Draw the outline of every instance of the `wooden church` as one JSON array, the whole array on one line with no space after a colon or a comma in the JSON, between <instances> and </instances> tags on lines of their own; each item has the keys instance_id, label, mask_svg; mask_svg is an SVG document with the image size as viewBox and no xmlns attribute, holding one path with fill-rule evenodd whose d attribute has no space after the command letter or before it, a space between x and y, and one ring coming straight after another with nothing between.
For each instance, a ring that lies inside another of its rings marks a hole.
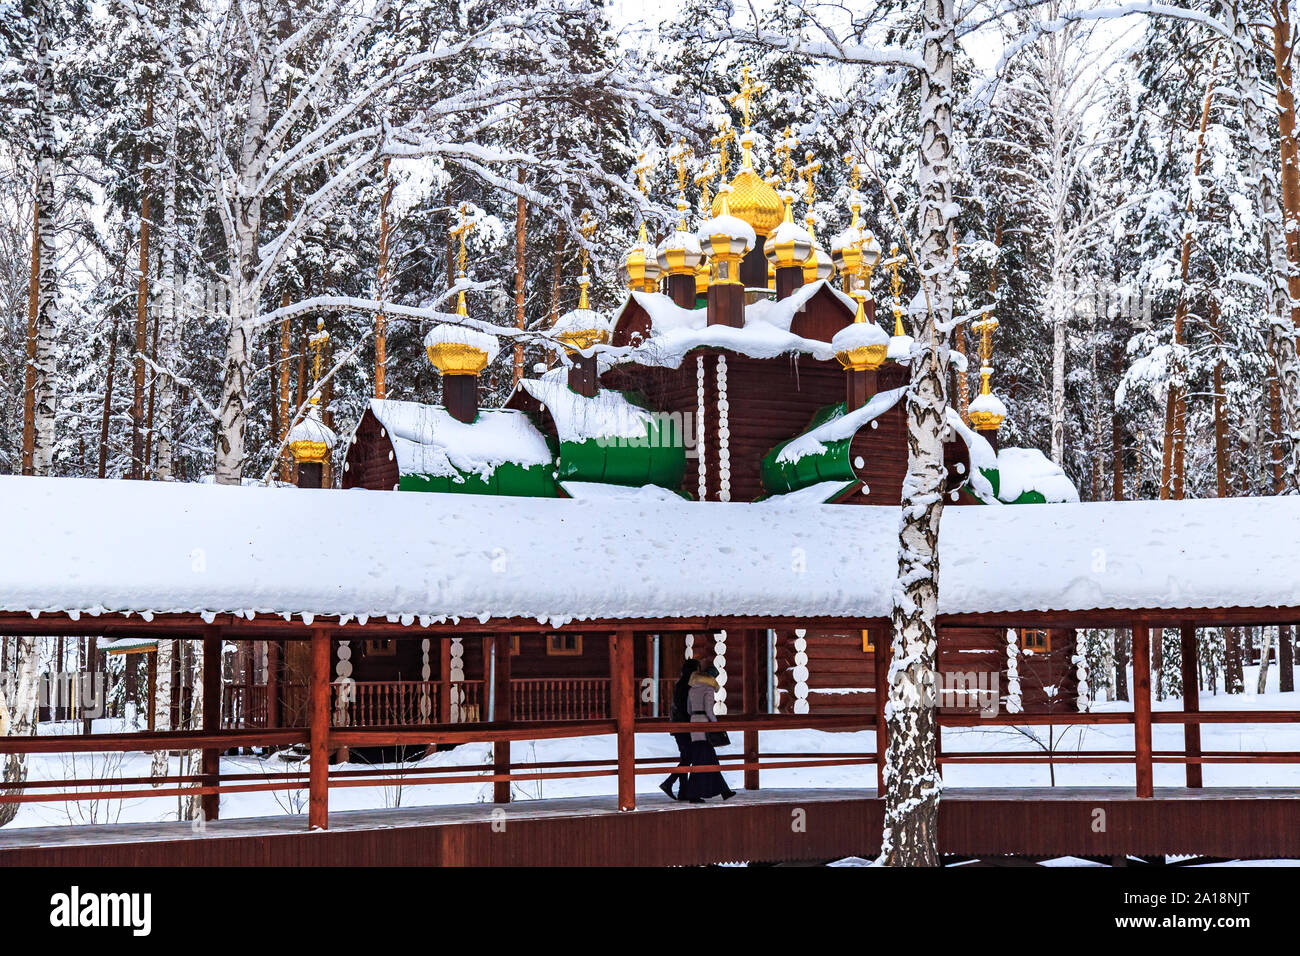
<instances>
[{"instance_id":1,"label":"wooden church","mask_svg":"<svg viewBox=\"0 0 1300 956\"><path fill-rule=\"evenodd\" d=\"M716 196L706 179L700 221L690 228L684 155L676 156L679 223L660 244L649 241L645 225L620 265L628 296L611 316L589 307L585 257L578 308L560 317L550 332L559 361L536 378L523 378L503 408L479 408L478 377L499 353L497 337L470 317L461 292L457 321L435 326L424 340L429 359L443 376L443 405L373 399L348 440L341 475L342 488L384 493L532 496L674 501L686 509L708 501L775 509L899 505L907 460L904 406L913 343L903 329L900 272L907 261L862 227L855 180L851 225L824 247L814 234L811 213L801 225L794 217L797 186L811 208L816 162L796 168L789 134L777 149L785 184L781 193L755 171L747 109L738 171L728 180L723 136ZM372 724L483 720L492 675L509 674L511 719L588 719L609 714L609 646L603 635L560 634L511 636L509 660L495 660L493 634L480 640L365 641L335 649L335 679L350 688L338 704L335 723ZM673 681L687 656L712 661L721 672L720 711L744 698L760 712L869 713L878 679L876 645L888 635L807 628L748 633L638 633L636 663L642 716L667 716ZM1036 712L1082 707L1078 681L1085 678L1072 631L941 630L938 656L946 687L979 687L1005 708ZM986 316L974 328L980 336L981 390L963 414L950 407L945 455L949 504L987 508L1078 499L1065 475L1036 450L999 448L998 432L1007 410L990 389L992 317ZM335 440L313 408L289 437L302 485L315 486ZM893 334L879 327L871 282L879 271L890 276ZM276 682L284 701L263 706L285 715L299 708L291 675ZM974 709L975 695L957 692L940 698L942 707ZM455 689L439 696L426 690L435 682Z\"/></svg>"}]
</instances>

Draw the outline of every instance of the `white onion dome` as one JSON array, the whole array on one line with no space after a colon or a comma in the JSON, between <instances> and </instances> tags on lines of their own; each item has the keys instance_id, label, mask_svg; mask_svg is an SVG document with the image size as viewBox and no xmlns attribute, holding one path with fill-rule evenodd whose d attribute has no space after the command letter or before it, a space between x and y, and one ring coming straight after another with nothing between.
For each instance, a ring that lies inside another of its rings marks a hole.
<instances>
[{"instance_id":1,"label":"white onion dome","mask_svg":"<svg viewBox=\"0 0 1300 956\"><path fill-rule=\"evenodd\" d=\"M496 336L464 325L440 324L430 329L424 340L427 355L431 363L444 375L468 374L477 376L499 354L499 346Z\"/></svg>"},{"instance_id":2,"label":"white onion dome","mask_svg":"<svg viewBox=\"0 0 1300 956\"><path fill-rule=\"evenodd\" d=\"M618 270L619 277L624 284L637 291L653 291L661 271L657 257L658 253L654 244L648 240L645 224L641 224L638 240L630 246L621 259Z\"/></svg>"},{"instance_id":3,"label":"white onion dome","mask_svg":"<svg viewBox=\"0 0 1300 956\"><path fill-rule=\"evenodd\" d=\"M559 317L551 330L552 335L568 349L580 351L590 349L595 345L607 343L612 335L613 327L609 319L595 310L580 307L565 313Z\"/></svg>"},{"instance_id":4,"label":"white onion dome","mask_svg":"<svg viewBox=\"0 0 1300 956\"><path fill-rule=\"evenodd\" d=\"M834 262L823 246L815 240L810 254L803 264L803 274L804 284L808 284L818 280L828 280L832 278L835 272Z\"/></svg>"},{"instance_id":5,"label":"white onion dome","mask_svg":"<svg viewBox=\"0 0 1300 956\"><path fill-rule=\"evenodd\" d=\"M324 424L320 416L319 406L313 404L309 406L303 418L291 428L287 437L288 448L295 461L301 463L319 463L326 459L336 443L337 437L334 431Z\"/></svg>"},{"instance_id":6,"label":"white onion dome","mask_svg":"<svg viewBox=\"0 0 1300 956\"><path fill-rule=\"evenodd\" d=\"M701 245L709 256L726 255L742 256L754 247L757 241L757 236L753 227L747 222L724 211L719 215L700 223L696 233Z\"/></svg>"},{"instance_id":7,"label":"white onion dome","mask_svg":"<svg viewBox=\"0 0 1300 956\"><path fill-rule=\"evenodd\" d=\"M677 275L694 274L705 259L700 240L696 235L680 227L663 240L657 251L657 263L661 271L667 275Z\"/></svg>"},{"instance_id":8,"label":"white onion dome","mask_svg":"<svg viewBox=\"0 0 1300 956\"><path fill-rule=\"evenodd\" d=\"M765 242L764 253L771 264L778 269L802 267L813 252L814 244L813 237L806 228L788 218L774 230Z\"/></svg>"}]
</instances>

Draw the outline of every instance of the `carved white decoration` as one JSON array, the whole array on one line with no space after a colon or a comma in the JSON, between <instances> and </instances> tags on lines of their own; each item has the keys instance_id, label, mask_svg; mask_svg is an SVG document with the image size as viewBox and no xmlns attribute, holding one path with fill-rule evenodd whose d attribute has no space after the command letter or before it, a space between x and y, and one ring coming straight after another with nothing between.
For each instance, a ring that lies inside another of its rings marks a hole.
<instances>
[{"instance_id":1,"label":"carved white decoration","mask_svg":"<svg viewBox=\"0 0 1300 956\"><path fill-rule=\"evenodd\" d=\"M727 502L731 499L729 438L729 402L727 396L727 361L725 355L719 355L717 363L718 413L719 447L719 492L718 497L720 501Z\"/></svg>"},{"instance_id":2,"label":"carved white decoration","mask_svg":"<svg viewBox=\"0 0 1300 956\"><path fill-rule=\"evenodd\" d=\"M720 631L715 634L713 665L717 668L719 688L715 695L715 714L724 715L728 712L726 703L727 695L726 687L727 677L726 665L727 635L726 631Z\"/></svg>"},{"instance_id":3,"label":"carved white decoration","mask_svg":"<svg viewBox=\"0 0 1300 956\"><path fill-rule=\"evenodd\" d=\"M705 436L705 379L704 356L700 354L697 358L697 417L695 431L695 436L697 459L697 482L698 500L705 500L707 492L707 470Z\"/></svg>"}]
</instances>

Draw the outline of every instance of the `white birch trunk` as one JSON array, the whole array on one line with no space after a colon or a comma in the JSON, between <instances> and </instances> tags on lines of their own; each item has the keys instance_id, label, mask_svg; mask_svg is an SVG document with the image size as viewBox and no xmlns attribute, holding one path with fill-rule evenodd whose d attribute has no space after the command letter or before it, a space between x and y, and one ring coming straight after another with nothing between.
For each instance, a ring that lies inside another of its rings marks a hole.
<instances>
[{"instance_id":1,"label":"white birch trunk","mask_svg":"<svg viewBox=\"0 0 1300 956\"><path fill-rule=\"evenodd\" d=\"M32 733L36 717L38 677L38 658L35 637L16 637L14 641L14 659L16 672L13 676L11 702L7 704L0 698L0 736L26 736ZM12 785L23 783L27 778L26 755L10 754L5 756L3 774L4 788L0 791L7 794L20 792ZM5 803L0 805L0 827L14 820L21 804Z\"/></svg>"},{"instance_id":2,"label":"white birch trunk","mask_svg":"<svg viewBox=\"0 0 1300 956\"><path fill-rule=\"evenodd\" d=\"M203 678L204 664L200 641L189 644L192 665L190 669L192 684L191 729L201 729L203 709ZM183 795L179 799L179 819L196 820L202 817L202 795ZM191 750L183 753L179 770L182 775L195 774L199 772L202 765L200 750Z\"/></svg>"},{"instance_id":3,"label":"white birch trunk","mask_svg":"<svg viewBox=\"0 0 1300 956\"><path fill-rule=\"evenodd\" d=\"M54 128L51 107L53 76L49 45L52 34L50 0L42 0L38 14L36 76L36 101L38 145L37 166L37 204L39 211L38 243L40 260L34 369L35 375L34 399L35 415L33 454L33 473L39 476L51 474L54 448L55 384L56 366L55 348L57 297L57 266L55 244L55 225L57 214L53 176L55 156Z\"/></svg>"},{"instance_id":4,"label":"white birch trunk","mask_svg":"<svg viewBox=\"0 0 1300 956\"><path fill-rule=\"evenodd\" d=\"M1065 433L1065 367L1066 337L1068 316L1067 291L1061 276L1054 271L1052 286L1049 291L1049 314L1052 332L1052 363L1050 429L1051 436L1050 455L1053 462L1063 466Z\"/></svg>"},{"instance_id":5,"label":"white birch trunk","mask_svg":"<svg viewBox=\"0 0 1300 956\"><path fill-rule=\"evenodd\" d=\"M928 309L918 325L907 405L909 459L903 488L899 543L899 577L894 589L892 658L887 713L888 742L885 772L885 823L882 838L882 861L890 866L938 866L937 813L941 784L935 757L936 630L939 559L937 548L944 473L942 445L947 413L948 332L940 330L952 319L952 239L955 210L952 189L952 110L955 25L952 0L924 0L919 161L919 265L929 298Z\"/></svg>"},{"instance_id":6,"label":"white birch trunk","mask_svg":"<svg viewBox=\"0 0 1300 956\"><path fill-rule=\"evenodd\" d=\"M176 175L177 93L173 84L169 94L171 100L168 154L164 175L161 257L161 286L159 302L159 333L158 364L169 372L174 372L177 361L176 348L178 336L178 297L176 267L177 230L176 213ZM167 481L173 478L173 455L172 444L176 399L175 381L169 373L160 376L160 390L156 421L157 479ZM159 668L162 661L160 646Z\"/></svg>"},{"instance_id":7,"label":"white birch trunk","mask_svg":"<svg viewBox=\"0 0 1300 956\"><path fill-rule=\"evenodd\" d=\"M172 665L174 642L167 640L160 640L156 654L156 678L154 703L154 727L157 732L172 731L171 718ZM168 752L164 750L153 752L150 775L154 777L166 776L168 766Z\"/></svg>"}]
</instances>

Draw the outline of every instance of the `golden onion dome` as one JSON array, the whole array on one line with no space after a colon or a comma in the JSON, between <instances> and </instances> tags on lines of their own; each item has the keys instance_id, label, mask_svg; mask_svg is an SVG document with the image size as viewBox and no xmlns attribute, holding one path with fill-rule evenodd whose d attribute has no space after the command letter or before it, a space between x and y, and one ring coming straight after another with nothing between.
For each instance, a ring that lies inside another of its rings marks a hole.
<instances>
[{"instance_id":1,"label":"golden onion dome","mask_svg":"<svg viewBox=\"0 0 1300 956\"><path fill-rule=\"evenodd\" d=\"M992 394L989 380L993 370L990 366L983 366L981 370L981 393L969 404L968 414L971 425L978 431L998 431L1007 414L1006 406L996 395Z\"/></svg>"},{"instance_id":2,"label":"golden onion dome","mask_svg":"<svg viewBox=\"0 0 1300 956\"><path fill-rule=\"evenodd\" d=\"M813 237L806 228L793 222L787 214L786 220L771 233L766 241L764 250L766 258L777 269L800 267L807 261L812 253L814 245Z\"/></svg>"},{"instance_id":3,"label":"golden onion dome","mask_svg":"<svg viewBox=\"0 0 1300 956\"><path fill-rule=\"evenodd\" d=\"M660 245L657 251L657 264L664 275L675 275L694 274L704 261L704 254L698 237L684 228L680 228L668 236Z\"/></svg>"},{"instance_id":4,"label":"golden onion dome","mask_svg":"<svg viewBox=\"0 0 1300 956\"><path fill-rule=\"evenodd\" d=\"M336 442L336 435L321 419L318 405L312 404L308 408L302 420L292 427L287 437L289 452L297 463L321 463L327 459Z\"/></svg>"},{"instance_id":5,"label":"golden onion dome","mask_svg":"<svg viewBox=\"0 0 1300 956\"><path fill-rule=\"evenodd\" d=\"M746 221L758 235L769 235L784 219L783 203L776 190L770 185L750 166L744 166L730 182L731 190L728 200L731 215ZM713 202L712 213L716 218L721 212L721 194Z\"/></svg>"},{"instance_id":6,"label":"golden onion dome","mask_svg":"<svg viewBox=\"0 0 1300 956\"><path fill-rule=\"evenodd\" d=\"M875 322L868 320L865 309L866 296L858 294L855 321L839 330L832 339L832 346L836 351L836 358L847 371L873 371L886 361L889 338Z\"/></svg>"},{"instance_id":7,"label":"golden onion dome","mask_svg":"<svg viewBox=\"0 0 1300 956\"><path fill-rule=\"evenodd\" d=\"M657 247L648 240L645 224L641 223L638 240L626 251L619 264L618 273L622 282L634 291L655 292L661 271L657 258Z\"/></svg>"},{"instance_id":8,"label":"golden onion dome","mask_svg":"<svg viewBox=\"0 0 1300 956\"><path fill-rule=\"evenodd\" d=\"M495 336L463 325L441 324L431 329L424 339L427 357L442 375L479 375L498 354L499 346Z\"/></svg>"}]
</instances>

